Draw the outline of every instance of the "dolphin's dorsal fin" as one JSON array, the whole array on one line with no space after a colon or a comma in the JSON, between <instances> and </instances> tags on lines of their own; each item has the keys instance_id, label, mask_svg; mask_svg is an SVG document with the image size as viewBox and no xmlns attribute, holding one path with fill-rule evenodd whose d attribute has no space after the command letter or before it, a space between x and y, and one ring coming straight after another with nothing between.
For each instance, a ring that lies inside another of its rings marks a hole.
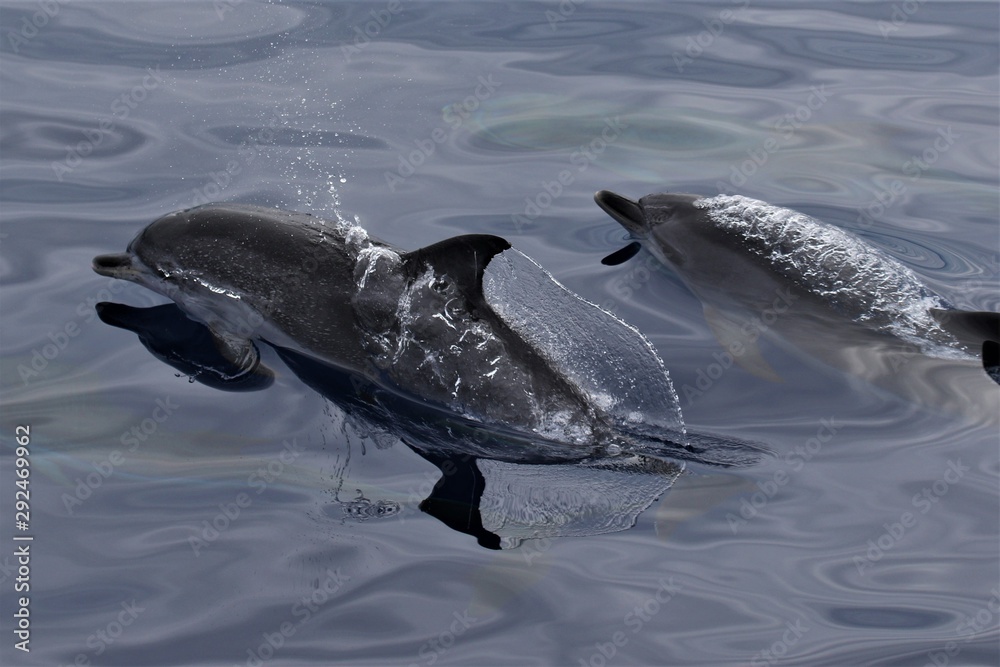
<instances>
[{"instance_id":1,"label":"dolphin's dorsal fin","mask_svg":"<svg viewBox=\"0 0 1000 667\"><path fill-rule=\"evenodd\" d=\"M482 276L485 267L495 255L511 247L510 243L502 237L482 234L473 234L453 237L403 255L406 266L411 275L422 272L428 265L443 273L447 273L463 289L481 292Z\"/></svg>"},{"instance_id":2,"label":"dolphin's dorsal fin","mask_svg":"<svg viewBox=\"0 0 1000 667\"><path fill-rule=\"evenodd\" d=\"M731 355L737 365L756 376L774 382L782 382L781 378L764 358L757 344L757 339L751 340L742 331L745 323L734 316L709 305L704 305L704 312L706 320L719 342Z\"/></svg>"},{"instance_id":3,"label":"dolphin's dorsal fin","mask_svg":"<svg viewBox=\"0 0 1000 667\"><path fill-rule=\"evenodd\" d=\"M640 205L636 202L610 191L603 190L595 193L594 198L599 207L630 231L636 229L645 227L645 218Z\"/></svg>"},{"instance_id":4,"label":"dolphin's dorsal fin","mask_svg":"<svg viewBox=\"0 0 1000 667\"><path fill-rule=\"evenodd\" d=\"M603 265L614 266L626 262L638 253L641 248L641 243L635 241L601 259Z\"/></svg>"}]
</instances>

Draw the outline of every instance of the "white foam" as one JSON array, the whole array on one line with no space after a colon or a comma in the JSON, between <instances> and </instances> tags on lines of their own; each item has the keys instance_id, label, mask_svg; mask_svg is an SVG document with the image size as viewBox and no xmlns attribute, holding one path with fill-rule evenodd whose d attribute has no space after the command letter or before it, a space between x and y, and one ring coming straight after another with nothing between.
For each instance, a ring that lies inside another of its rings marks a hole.
<instances>
[{"instance_id":1,"label":"white foam","mask_svg":"<svg viewBox=\"0 0 1000 667\"><path fill-rule=\"evenodd\" d=\"M360 250L356 262L356 267L363 266L364 270L357 284L358 289L364 289L369 278L376 270L380 259L384 261L387 265L389 270L394 270L401 262L400 256L394 251L384 246L378 246L374 245L369 242L367 246Z\"/></svg>"}]
</instances>

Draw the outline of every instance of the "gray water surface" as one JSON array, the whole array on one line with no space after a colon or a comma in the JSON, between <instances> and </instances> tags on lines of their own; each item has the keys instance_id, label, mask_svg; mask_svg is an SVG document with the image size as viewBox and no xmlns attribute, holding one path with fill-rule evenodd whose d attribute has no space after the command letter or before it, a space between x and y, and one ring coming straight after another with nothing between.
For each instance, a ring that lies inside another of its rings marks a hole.
<instances>
[{"instance_id":1,"label":"gray water surface","mask_svg":"<svg viewBox=\"0 0 1000 667\"><path fill-rule=\"evenodd\" d=\"M950 301L968 310L1000 310L998 215L998 9L996 3L422 3L5 2L0 9L0 399L2 663L14 665L673 665L995 665L1000 663L998 436L996 425L909 402L769 341L762 350L784 382L768 382L726 363L693 295L648 253L613 268L599 259L624 244L625 234L591 199L600 188L635 197L658 191L741 194L795 209L854 232L899 259ZM147 290L93 274L92 256L121 251L138 230L161 214L209 201L238 201L354 219L376 236L408 250L465 232L503 235L573 292L612 311L648 335L670 372L688 427L767 444L772 453L748 468L691 466L626 531L526 541L515 549L492 551L417 508L441 475L435 466L391 437L363 431L265 350L278 377L264 392L226 393L192 382L150 355L133 333L102 324L93 308L101 300L148 307L165 301ZM31 425L31 653L15 650L14 459L16 425Z\"/></svg>"}]
</instances>

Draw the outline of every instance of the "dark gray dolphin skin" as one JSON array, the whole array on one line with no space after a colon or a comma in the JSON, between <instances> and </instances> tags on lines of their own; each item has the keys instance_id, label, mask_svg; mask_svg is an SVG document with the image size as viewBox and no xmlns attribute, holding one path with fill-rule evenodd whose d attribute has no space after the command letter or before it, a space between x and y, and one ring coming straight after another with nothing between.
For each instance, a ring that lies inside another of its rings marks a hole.
<instances>
[{"instance_id":1,"label":"dark gray dolphin skin","mask_svg":"<svg viewBox=\"0 0 1000 667\"><path fill-rule=\"evenodd\" d=\"M270 344L286 360L291 357L312 359L488 425L497 425L544 440L575 445L582 456L624 451L633 444L654 442L682 453L720 445L712 436L686 433L669 375L651 345L637 330L558 285L545 271L499 236L462 235L410 252L398 250L351 223L321 220L310 215L238 204L211 204L167 215L151 223L131 241L125 253L95 257L92 267L99 274L133 281L171 298L186 317L206 327L218 353L199 350L182 360L173 352L184 347L175 339L159 342L149 333L156 312L137 320L109 304L101 308L102 320L138 331L148 349L179 369L195 368L195 378L228 388L252 387L268 383L272 372L262 368L255 340Z\"/></svg>"},{"instance_id":2,"label":"dark gray dolphin skin","mask_svg":"<svg viewBox=\"0 0 1000 667\"><path fill-rule=\"evenodd\" d=\"M305 352L342 369L368 377L387 377L397 385L440 403L460 403L462 410L506 421L568 408L582 420L593 421L595 416L579 390L550 368L529 345L502 345L510 333L482 299L482 271L494 255L511 247L503 238L484 235L459 236L406 254L370 237L359 227L322 221L310 215L245 205L208 205L166 215L150 224L129 244L126 254L96 256L92 267L102 275L130 280L173 299L189 317L206 325L216 337L220 353L233 364L234 374L258 372L259 355L254 339ZM506 379L472 391L435 371L420 342L431 339L440 350L461 347L465 363L489 368L489 360L502 354ZM411 310L449 316L422 318L416 323L421 331L400 334L410 313L399 313L402 292L406 291ZM480 331L470 331L461 341L461 324ZM424 365L419 375L408 370Z\"/></svg>"},{"instance_id":3,"label":"dark gray dolphin skin","mask_svg":"<svg viewBox=\"0 0 1000 667\"><path fill-rule=\"evenodd\" d=\"M644 247L677 273L703 304L708 325L739 365L763 378L779 380L755 343L762 334L774 334L828 364L863 377L910 398L995 422L1000 411L1000 313L958 311L927 287L907 267L848 232L794 211L740 196L705 197L691 194L652 194L634 201L606 190L595 194L595 202L637 240L603 260L605 264L620 264Z\"/></svg>"}]
</instances>

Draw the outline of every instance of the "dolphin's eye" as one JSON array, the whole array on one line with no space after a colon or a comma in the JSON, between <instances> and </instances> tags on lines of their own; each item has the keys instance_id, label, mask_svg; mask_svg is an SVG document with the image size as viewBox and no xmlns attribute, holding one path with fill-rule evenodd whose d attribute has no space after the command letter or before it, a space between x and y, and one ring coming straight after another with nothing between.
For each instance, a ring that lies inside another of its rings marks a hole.
<instances>
[{"instance_id":1,"label":"dolphin's eye","mask_svg":"<svg viewBox=\"0 0 1000 667\"><path fill-rule=\"evenodd\" d=\"M446 292L450 286L450 284L447 280L442 278L438 278L431 283L431 289L440 294L442 294Z\"/></svg>"}]
</instances>

